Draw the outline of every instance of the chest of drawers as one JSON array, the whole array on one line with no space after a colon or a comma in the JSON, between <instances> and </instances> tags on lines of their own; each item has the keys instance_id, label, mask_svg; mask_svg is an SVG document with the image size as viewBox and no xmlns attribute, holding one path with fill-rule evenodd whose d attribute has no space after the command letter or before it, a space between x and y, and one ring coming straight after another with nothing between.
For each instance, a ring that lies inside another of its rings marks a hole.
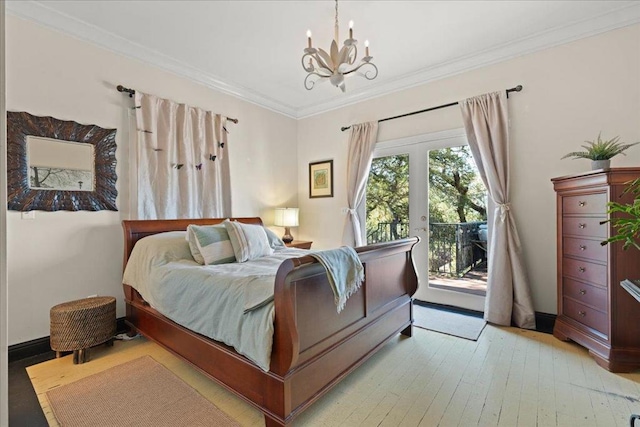
<instances>
[{"instance_id":1,"label":"chest of drawers","mask_svg":"<svg viewBox=\"0 0 640 427\"><path fill-rule=\"evenodd\" d=\"M640 368L640 304L619 285L622 280L640 278L640 252L633 248L624 251L620 243L601 245L602 241L615 233L609 223L600 224L607 219L607 203L611 201L626 203L633 201L633 194L621 195L627 182L640 176L640 168L617 168L607 171L593 171L581 174L552 179L557 196L557 268L558 312L553 335L562 340L572 340L587 348L598 364L613 372L627 372Z\"/></svg>"}]
</instances>

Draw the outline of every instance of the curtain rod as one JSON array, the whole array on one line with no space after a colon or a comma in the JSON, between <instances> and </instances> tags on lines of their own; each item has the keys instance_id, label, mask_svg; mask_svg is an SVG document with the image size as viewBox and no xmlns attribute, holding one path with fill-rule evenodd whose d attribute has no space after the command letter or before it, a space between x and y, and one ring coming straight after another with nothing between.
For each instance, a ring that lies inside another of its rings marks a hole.
<instances>
[{"instance_id":1,"label":"curtain rod","mask_svg":"<svg viewBox=\"0 0 640 427\"><path fill-rule=\"evenodd\" d=\"M392 120L409 116L422 113L440 109L460 104L458 102L454 102L438 106L425 109L404 114L396 116L386 118L378 120L378 123L390 120ZM507 96L511 92L518 92L522 91L523 87L522 85L517 85L516 87L512 88L506 90ZM341 132L347 130L351 128L351 126L346 126L341 128Z\"/></svg>"},{"instance_id":2,"label":"curtain rod","mask_svg":"<svg viewBox=\"0 0 640 427\"><path fill-rule=\"evenodd\" d=\"M136 92L134 89L127 88L121 85L119 85L115 88L120 92L129 94L129 97L133 97ZM227 117L227 120L232 122L236 124L240 121L239 120L235 118L231 118Z\"/></svg>"}]
</instances>

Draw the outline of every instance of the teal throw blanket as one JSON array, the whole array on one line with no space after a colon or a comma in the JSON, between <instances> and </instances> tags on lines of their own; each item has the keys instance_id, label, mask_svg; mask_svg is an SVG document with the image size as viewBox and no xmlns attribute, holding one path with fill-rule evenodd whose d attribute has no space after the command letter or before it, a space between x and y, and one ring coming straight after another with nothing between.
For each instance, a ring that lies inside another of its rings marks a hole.
<instances>
[{"instance_id":1,"label":"teal throw blanket","mask_svg":"<svg viewBox=\"0 0 640 427\"><path fill-rule=\"evenodd\" d=\"M323 265L327 272L328 279L333 291L338 314L342 311L348 298L359 289L364 279L364 268L355 250L350 247L344 246L337 249L313 252L308 254L316 259Z\"/></svg>"}]
</instances>

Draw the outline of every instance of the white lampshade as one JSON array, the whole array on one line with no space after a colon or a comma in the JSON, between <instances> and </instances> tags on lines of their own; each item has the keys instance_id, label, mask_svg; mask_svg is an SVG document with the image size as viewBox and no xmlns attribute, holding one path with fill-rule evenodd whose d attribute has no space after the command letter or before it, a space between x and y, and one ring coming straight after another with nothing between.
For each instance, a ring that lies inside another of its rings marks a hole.
<instances>
[{"instance_id":1,"label":"white lampshade","mask_svg":"<svg viewBox=\"0 0 640 427\"><path fill-rule=\"evenodd\" d=\"M299 208L275 208L275 218L274 225L284 227L298 227L298 218Z\"/></svg>"}]
</instances>

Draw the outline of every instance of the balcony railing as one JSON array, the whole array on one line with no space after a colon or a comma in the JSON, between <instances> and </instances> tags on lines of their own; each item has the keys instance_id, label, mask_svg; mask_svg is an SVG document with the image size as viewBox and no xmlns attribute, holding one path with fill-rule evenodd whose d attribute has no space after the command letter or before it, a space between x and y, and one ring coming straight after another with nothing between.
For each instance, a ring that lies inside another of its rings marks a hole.
<instances>
[{"instance_id":1,"label":"balcony railing","mask_svg":"<svg viewBox=\"0 0 640 427\"><path fill-rule=\"evenodd\" d=\"M429 271L434 274L447 276L460 277L470 270L486 260L486 241L481 240L479 234L480 225L487 223L483 222L451 223L429 223ZM378 223L376 227L368 231L366 243L371 244L409 237L409 224L402 222L387 222L385 223Z\"/></svg>"},{"instance_id":2,"label":"balcony railing","mask_svg":"<svg viewBox=\"0 0 640 427\"><path fill-rule=\"evenodd\" d=\"M430 234L429 245L429 271L436 274L460 277L472 268L486 260L486 242L481 241L479 234L480 225L487 222L468 222L466 223L433 223L429 225Z\"/></svg>"},{"instance_id":3,"label":"balcony railing","mask_svg":"<svg viewBox=\"0 0 640 427\"><path fill-rule=\"evenodd\" d=\"M367 244L371 244L375 243L384 242L401 239L409 237L409 224L404 222L384 222L382 223L378 223L374 229L368 230L367 237Z\"/></svg>"}]
</instances>

